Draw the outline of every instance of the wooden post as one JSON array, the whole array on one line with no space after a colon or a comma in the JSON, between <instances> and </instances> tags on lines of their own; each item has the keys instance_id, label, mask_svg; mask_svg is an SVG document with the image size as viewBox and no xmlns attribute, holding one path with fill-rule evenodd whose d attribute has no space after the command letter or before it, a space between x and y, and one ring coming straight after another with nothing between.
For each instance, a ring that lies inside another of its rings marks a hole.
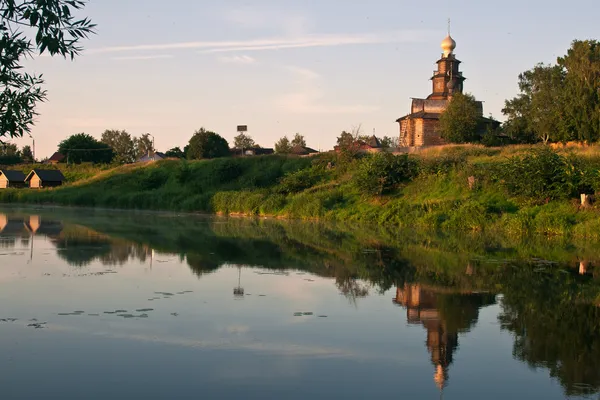
<instances>
[{"instance_id":1,"label":"wooden post","mask_svg":"<svg viewBox=\"0 0 600 400\"><path fill-rule=\"evenodd\" d=\"M476 178L474 176L470 176L469 175L468 180L469 189L472 190L475 188L476 182Z\"/></svg>"},{"instance_id":2,"label":"wooden post","mask_svg":"<svg viewBox=\"0 0 600 400\"><path fill-rule=\"evenodd\" d=\"M595 199L593 195L585 194L583 193L580 195L581 199L581 207L584 208L590 207Z\"/></svg>"}]
</instances>

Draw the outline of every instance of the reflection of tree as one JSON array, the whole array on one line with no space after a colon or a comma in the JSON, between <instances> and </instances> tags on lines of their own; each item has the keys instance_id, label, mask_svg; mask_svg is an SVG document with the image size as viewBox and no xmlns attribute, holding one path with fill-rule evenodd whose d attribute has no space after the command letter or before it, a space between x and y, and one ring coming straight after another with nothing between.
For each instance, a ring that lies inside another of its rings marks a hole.
<instances>
[{"instance_id":1,"label":"reflection of tree","mask_svg":"<svg viewBox=\"0 0 600 400\"><path fill-rule=\"evenodd\" d=\"M353 278L336 278L336 284L341 293L352 303L356 305L356 300L359 298L363 298L368 296L369 292L369 287L364 283Z\"/></svg>"},{"instance_id":2,"label":"reflection of tree","mask_svg":"<svg viewBox=\"0 0 600 400\"><path fill-rule=\"evenodd\" d=\"M495 296L487 293L456 293L440 287L427 287L417 284L408 284L397 288L394 302L406 308L407 312L407 320L409 324L420 324L427 329L426 345L431 357L431 361L435 368L434 379L435 384L442 390L448 383L450 366L453 361L453 356L458 348L458 334L470 331L475 325L478 319L479 309L495 303Z\"/></svg>"},{"instance_id":3,"label":"reflection of tree","mask_svg":"<svg viewBox=\"0 0 600 400\"><path fill-rule=\"evenodd\" d=\"M600 391L600 308L592 305L576 304L572 297L579 292L581 283L591 278L579 276L576 270L567 273L557 268L541 271L533 267L521 268L505 273L505 288L502 303L503 311L499 318L503 328L514 334L513 356L534 368L548 368L551 376L557 378L569 396L590 394Z\"/></svg>"}]
</instances>

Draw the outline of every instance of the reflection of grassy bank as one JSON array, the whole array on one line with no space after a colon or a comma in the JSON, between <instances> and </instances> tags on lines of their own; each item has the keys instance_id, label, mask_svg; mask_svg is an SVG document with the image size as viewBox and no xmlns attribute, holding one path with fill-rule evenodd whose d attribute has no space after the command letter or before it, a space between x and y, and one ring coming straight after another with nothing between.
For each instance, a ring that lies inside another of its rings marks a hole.
<instances>
[{"instance_id":1,"label":"reflection of grassy bank","mask_svg":"<svg viewBox=\"0 0 600 400\"><path fill-rule=\"evenodd\" d=\"M501 293L503 286L502 279L498 278L509 265L528 265L532 268L531 260L541 259L559 263L566 276L578 276L580 262L584 263L590 273L599 272L600 257L597 253L598 243L593 241L574 241L561 237L550 239L541 236L523 237L502 236L497 234L473 233L454 235L437 235L421 231L393 230L378 226L366 226L356 229L343 224L332 224L233 218L208 218L198 217L178 218L152 213L134 214L122 212L109 213L90 211L84 216L75 210L64 209L60 211L38 211L43 214L90 228L95 233L85 235L82 246L95 237L100 238L103 245L108 240L123 249L138 246L140 250L126 250L133 257L138 253L146 257L150 248L165 253L182 255L195 272L199 274L212 271L226 264L256 265L273 269L292 268L338 279L341 283L350 279L362 279L370 282L384 290L397 285L414 282L463 290L486 290ZM572 300L587 302L599 301L600 281L596 278L576 291ZM76 251L78 241L71 240L72 251ZM580 277L585 281L591 277Z\"/></svg>"},{"instance_id":2,"label":"reflection of grassy bank","mask_svg":"<svg viewBox=\"0 0 600 400\"><path fill-rule=\"evenodd\" d=\"M0 191L0 201L20 203L48 203L79 206L276 216L301 219L320 219L449 231L481 231L502 232L508 235L541 234L548 236L600 237L600 215L594 207L583 210L576 205L579 193L600 189L599 158L596 150L586 148L572 154L540 150L528 154L527 148L517 146L500 150L469 146L453 146L429 151L410 157L412 161L393 167L382 160L369 164L369 160L350 160L326 154L312 159L273 156L250 158L224 159L197 162L165 161L153 164L121 167L59 189L42 191L14 190ZM379 167L395 178L381 181L383 196L365 195L363 189L373 191L371 182L380 182ZM468 184L468 177L474 177L472 188ZM355 179L358 174L367 175L359 180Z\"/></svg>"}]
</instances>

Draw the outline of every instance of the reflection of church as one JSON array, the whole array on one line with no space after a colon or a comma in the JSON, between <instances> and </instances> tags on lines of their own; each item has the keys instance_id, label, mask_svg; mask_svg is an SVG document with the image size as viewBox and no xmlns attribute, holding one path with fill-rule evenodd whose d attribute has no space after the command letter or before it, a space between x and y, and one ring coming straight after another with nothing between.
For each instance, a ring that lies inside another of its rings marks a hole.
<instances>
[{"instance_id":1,"label":"reflection of church","mask_svg":"<svg viewBox=\"0 0 600 400\"><path fill-rule=\"evenodd\" d=\"M434 379L436 386L441 390L447 385L449 377L448 373L450 365L453 361L453 356L458 348L458 334L468 331L477 323L479 308L495 303L495 295L479 293L475 294L471 293L466 294L450 292L446 289L426 287L418 284L407 284L403 287L398 287L393 302L407 309L407 324L419 324L425 327L427 334L426 345L431 357L431 361L435 368Z\"/></svg>"}]
</instances>

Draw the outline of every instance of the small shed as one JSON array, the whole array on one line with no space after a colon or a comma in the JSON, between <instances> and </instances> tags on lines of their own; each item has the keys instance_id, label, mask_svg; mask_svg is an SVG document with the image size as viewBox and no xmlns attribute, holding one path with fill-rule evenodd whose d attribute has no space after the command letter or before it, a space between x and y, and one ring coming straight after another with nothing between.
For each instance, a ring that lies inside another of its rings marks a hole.
<instances>
[{"instance_id":1,"label":"small shed","mask_svg":"<svg viewBox=\"0 0 600 400\"><path fill-rule=\"evenodd\" d=\"M22 171L12 170L0 170L0 189L13 188L20 188L25 187L25 175Z\"/></svg>"},{"instance_id":2,"label":"small shed","mask_svg":"<svg viewBox=\"0 0 600 400\"><path fill-rule=\"evenodd\" d=\"M65 178L61 171L57 170L47 170L33 169L27 176L25 180L29 185L30 188L39 188L54 187L61 186L65 182Z\"/></svg>"}]
</instances>

